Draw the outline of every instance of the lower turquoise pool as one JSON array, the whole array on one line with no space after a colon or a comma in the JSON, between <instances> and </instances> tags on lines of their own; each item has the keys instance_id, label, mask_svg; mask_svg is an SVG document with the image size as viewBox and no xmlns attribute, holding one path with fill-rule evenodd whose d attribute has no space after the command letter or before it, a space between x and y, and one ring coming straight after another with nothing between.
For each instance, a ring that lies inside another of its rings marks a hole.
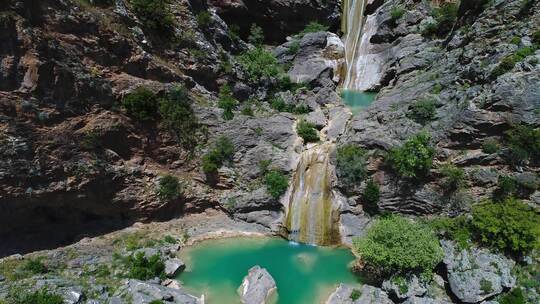
<instances>
[{"instance_id":1,"label":"lower turquoise pool","mask_svg":"<svg viewBox=\"0 0 540 304\"><path fill-rule=\"evenodd\" d=\"M350 250L341 248L327 248L298 244L294 244L279 238L231 238L205 241L185 249L182 258L186 261L187 269L178 278L186 289L194 294L204 294L208 303L213 304L239 304L239 298L237 291L249 269L256 265L266 268L276 281L278 292L277 303L284 304L311 304L324 302L326 298L340 282L352 284L359 283L360 279L349 271L349 264L355 259Z\"/></svg>"},{"instance_id":2,"label":"lower turquoise pool","mask_svg":"<svg viewBox=\"0 0 540 304\"><path fill-rule=\"evenodd\" d=\"M346 90L342 90L341 96L345 104L350 108L352 113L355 114L368 107L374 100L377 94L372 92L365 92Z\"/></svg>"}]
</instances>

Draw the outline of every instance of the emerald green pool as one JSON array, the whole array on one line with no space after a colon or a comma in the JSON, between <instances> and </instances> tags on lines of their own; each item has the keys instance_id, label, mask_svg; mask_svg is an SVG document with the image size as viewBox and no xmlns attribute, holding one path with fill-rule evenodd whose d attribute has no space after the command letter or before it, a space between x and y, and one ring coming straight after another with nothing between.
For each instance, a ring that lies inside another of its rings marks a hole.
<instances>
[{"instance_id":1,"label":"emerald green pool","mask_svg":"<svg viewBox=\"0 0 540 304\"><path fill-rule=\"evenodd\" d=\"M374 100L377 94L372 92L363 92L347 90L342 90L341 96L345 104L350 108L352 113L355 114L359 112L369 106Z\"/></svg>"},{"instance_id":2,"label":"emerald green pool","mask_svg":"<svg viewBox=\"0 0 540 304\"><path fill-rule=\"evenodd\" d=\"M298 244L294 244L279 238L232 238L226 239L205 241L186 249L182 256L187 265L187 269L178 278L187 290L195 294L204 294L208 304L239 304L239 298L237 291L249 269L256 265L266 268L276 281L278 292L277 303L285 304L306 303L317 303L324 302L326 298L340 282L352 284L359 283L359 278L350 272L348 266L355 258L348 249L327 248Z\"/></svg>"}]
</instances>

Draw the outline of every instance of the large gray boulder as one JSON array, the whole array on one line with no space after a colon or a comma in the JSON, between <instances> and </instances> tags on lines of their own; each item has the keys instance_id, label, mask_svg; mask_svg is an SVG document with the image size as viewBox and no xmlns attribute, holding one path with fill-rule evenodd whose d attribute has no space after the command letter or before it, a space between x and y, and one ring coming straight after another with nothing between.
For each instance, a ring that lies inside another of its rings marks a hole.
<instances>
[{"instance_id":1,"label":"large gray boulder","mask_svg":"<svg viewBox=\"0 0 540 304\"><path fill-rule=\"evenodd\" d=\"M409 298L402 304L448 304L453 303L444 300L436 299L428 297L418 297L414 296Z\"/></svg>"},{"instance_id":2,"label":"large gray boulder","mask_svg":"<svg viewBox=\"0 0 540 304\"><path fill-rule=\"evenodd\" d=\"M267 303L273 294L276 290L276 284L272 276L268 272L267 270L258 266L254 266L248 271L248 275L244 279L241 285L238 290L241 298L241 303L246 304L263 304Z\"/></svg>"},{"instance_id":3,"label":"large gray boulder","mask_svg":"<svg viewBox=\"0 0 540 304\"><path fill-rule=\"evenodd\" d=\"M352 286L344 284L340 284L334 292L330 296L327 300L325 304L370 304L374 303L381 304L393 304L386 293L382 290L373 286L365 285L361 287L356 288Z\"/></svg>"},{"instance_id":4,"label":"large gray boulder","mask_svg":"<svg viewBox=\"0 0 540 304\"><path fill-rule=\"evenodd\" d=\"M176 277L179 273L183 271L186 267L185 263L181 260L179 259L169 259L165 261L165 269L164 271L166 276L170 278Z\"/></svg>"},{"instance_id":5,"label":"large gray boulder","mask_svg":"<svg viewBox=\"0 0 540 304\"><path fill-rule=\"evenodd\" d=\"M484 249L473 248L469 250L459 250L453 242L449 241L440 241L445 254L443 261L447 268L448 272L448 280L452 292L462 301L468 303L476 303L500 293L505 289L515 287L516 280L511 271L514 265L514 262L501 255L491 253Z\"/></svg>"},{"instance_id":6,"label":"large gray boulder","mask_svg":"<svg viewBox=\"0 0 540 304\"><path fill-rule=\"evenodd\" d=\"M383 282L382 289L388 293L402 300L415 296L423 296L427 292L427 288L425 283L420 280L416 275L412 275L407 277L399 277L397 276Z\"/></svg>"},{"instance_id":7,"label":"large gray boulder","mask_svg":"<svg viewBox=\"0 0 540 304\"><path fill-rule=\"evenodd\" d=\"M125 283L115 294L114 300L118 303L126 303L122 300L130 298L132 304L146 304L157 299L167 303L182 304L204 304L204 298L198 298L185 292L181 289L174 289L165 287L158 284L156 284L132 279L125 282Z\"/></svg>"}]
</instances>

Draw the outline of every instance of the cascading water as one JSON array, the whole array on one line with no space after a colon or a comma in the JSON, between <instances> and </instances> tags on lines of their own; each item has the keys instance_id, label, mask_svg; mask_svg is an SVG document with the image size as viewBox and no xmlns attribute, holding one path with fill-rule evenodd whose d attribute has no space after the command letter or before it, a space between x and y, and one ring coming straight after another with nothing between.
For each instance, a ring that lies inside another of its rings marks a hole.
<instances>
[{"instance_id":1,"label":"cascading water","mask_svg":"<svg viewBox=\"0 0 540 304\"><path fill-rule=\"evenodd\" d=\"M334 201L335 197L332 191L332 179L334 175L333 167L330 163L330 153L334 148L334 144L327 142L315 146L303 152L294 176L286 221L286 225L289 232L289 239L298 242L319 245L327 245L336 244L340 242L338 222L339 220L339 214L335 207Z\"/></svg>"},{"instance_id":2,"label":"cascading water","mask_svg":"<svg viewBox=\"0 0 540 304\"><path fill-rule=\"evenodd\" d=\"M343 85L345 89L354 89L353 84L354 84L356 63L358 58L358 45L361 39L362 28L364 23L364 12L368 0L343 0L342 7L342 32L346 34L344 38L346 66L345 79Z\"/></svg>"}]
</instances>

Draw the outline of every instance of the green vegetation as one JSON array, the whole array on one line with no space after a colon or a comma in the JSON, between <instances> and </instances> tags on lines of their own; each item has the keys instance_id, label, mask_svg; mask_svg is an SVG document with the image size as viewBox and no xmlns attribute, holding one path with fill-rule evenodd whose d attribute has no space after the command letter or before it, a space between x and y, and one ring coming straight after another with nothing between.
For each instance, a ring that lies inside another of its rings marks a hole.
<instances>
[{"instance_id":1,"label":"green vegetation","mask_svg":"<svg viewBox=\"0 0 540 304\"><path fill-rule=\"evenodd\" d=\"M50 292L44 288L39 290L32 292L26 290L22 290L18 292L10 294L10 299L12 304L63 304L64 302L62 296Z\"/></svg>"},{"instance_id":2,"label":"green vegetation","mask_svg":"<svg viewBox=\"0 0 540 304\"><path fill-rule=\"evenodd\" d=\"M462 216L452 218L444 217L437 218L427 221L427 223L432 229L445 238L452 240L456 242L459 248L464 249L469 248L473 235L471 229L471 223L466 217Z\"/></svg>"},{"instance_id":3,"label":"green vegetation","mask_svg":"<svg viewBox=\"0 0 540 304\"><path fill-rule=\"evenodd\" d=\"M521 165L529 161L535 164L540 162L540 128L536 128L526 125L515 125L513 129L505 133L506 137L506 143L509 149L509 157L511 162L517 165Z\"/></svg>"},{"instance_id":4,"label":"green vegetation","mask_svg":"<svg viewBox=\"0 0 540 304\"><path fill-rule=\"evenodd\" d=\"M140 121L149 121L155 119L157 114L158 106L158 99L155 93L148 89L144 87L139 87L122 98L122 105L125 109L128 115Z\"/></svg>"},{"instance_id":5,"label":"green vegetation","mask_svg":"<svg viewBox=\"0 0 540 304\"><path fill-rule=\"evenodd\" d=\"M302 119L302 120L298 122L296 129L299 136L302 137L305 143L314 142L316 142L320 140L319 136L314 124Z\"/></svg>"},{"instance_id":6,"label":"green vegetation","mask_svg":"<svg viewBox=\"0 0 540 304\"><path fill-rule=\"evenodd\" d=\"M182 193L182 188L178 178L172 175L164 175L159 181L158 191L158 195L162 200L169 201L179 198Z\"/></svg>"},{"instance_id":7,"label":"green vegetation","mask_svg":"<svg viewBox=\"0 0 540 304\"><path fill-rule=\"evenodd\" d=\"M367 181L366 186L364 190L362 195L364 203L364 209L367 213L372 214L374 214L378 212L378 203L380 200L380 188L378 184L372 179L371 179Z\"/></svg>"},{"instance_id":8,"label":"green vegetation","mask_svg":"<svg viewBox=\"0 0 540 304\"><path fill-rule=\"evenodd\" d=\"M432 160L435 153L434 148L430 146L430 136L426 133L420 133L409 138L402 146L391 149L388 154L388 161L397 174L401 176L401 177L412 178L424 176L432 166Z\"/></svg>"},{"instance_id":9,"label":"green vegetation","mask_svg":"<svg viewBox=\"0 0 540 304\"><path fill-rule=\"evenodd\" d=\"M521 43L521 38L517 36L515 36L511 38L510 43L514 44L515 45L520 45Z\"/></svg>"},{"instance_id":10,"label":"green vegetation","mask_svg":"<svg viewBox=\"0 0 540 304\"><path fill-rule=\"evenodd\" d=\"M489 138L485 140L482 145L482 151L487 154L493 154L498 153L498 152L500 149L500 145L498 141L496 139L492 138Z\"/></svg>"},{"instance_id":11,"label":"green vegetation","mask_svg":"<svg viewBox=\"0 0 540 304\"><path fill-rule=\"evenodd\" d=\"M485 279L481 279L480 282L480 288L484 294L487 294L492 292L493 291L493 287L491 281Z\"/></svg>"},{"instance_id":12,"label":"green vegetation","mask_svg":"<svg viewBox=\"0 0 540 304\"><path fill-rule=\"evenodd\" d=\"M517 287L518 288L515 288L510 292L501 297L499 301L497 302L500 304L525 304L527 303L525 297L521 288Z\"/></svg>"},{"instance_id":13,"label":"green vegetation","mask_svg":"<svg viewBox=\"0 0 540 304\"><path fill-rule=\"evenodd\" d=\"M305 34L323 31L327 31L328 29L328 27L317 22L313 21L306 25L306 26L299 35L302 36L306 35Z\"/></svg>"},{"instance_id":14,"label":"green vegetation","mask_svg":"<svg viewBox=\"0 0 540 304\"><path fill-rule=\"evenodd\" d=\"M436 107L435 100L431 99L422 99L411 105L407 114L407 118L408 117L418 123L424 125L431 121L433 121L436 117Z\"/></svg>"},{"instance_id":15,"label":"green vegetation","mask_svg":"<svg viewBox=\"0 0 540 304\"><path fill-rule=\"evenodd\" d=\"M170 13L167 0L130 0L133 10L146 29L163 34L169 34L173 31L175 22L172 14Z\"/></svg>"},{"instance_id":16,"label":"green vegetation","mask_svg":"<svg viewBox=\"0 0 540 304\"><path fill-rule=\"evenodd\" d=\"M270 107L280 112L286 112L295 114L299 115L302 114L306 114L310 112L310 110L308 106L302 104L300 105L287 104L281 97L277 96L270 101Z\"/></svg>"},{"instance_id":17,"label":"green vegetation","mask_svg":"<svg viewBox=\"0 0 540 304\"><path fill-rule=\"evenodd\" d=\"M516 181L513 177L500 175L498 179L498 183L497 188L494 192L494 199L497 201L502 201L512 196L516 193L517 189L517 183Z\"/></svg>"},{"instance_id":18,"label":"green vegetation","mask_svg":"<svg viewBox=\"0 0 540 304\"><path fill-rule=\"evenodd\" d=\"M431 24L424 29L422 33L425 36L434 36L432 35L440 36L444 35L451 31L457 18L458 10L459 7L457 3L443 3L440 7L433 9L432 15L436 22Z\"/></svg>"},{"instance_id":19,"label":"green vegetation","mask_svg":"<svg viewBox=\"0 0 540 304\"><path fill-rule=\"evenodd\" d=\"M278 63L276 59L271 53L266 51L262 47L258 47L249 50L238 56L237 59L242 68L244 69L248 77L251 82L257 83L263 79L271 78L279 76L282 72L282 70Z\"/></svg>"},{"instance_id":20,"label":"green vegetation","mask_svg":"<svg viewBox=\"0 0 540 304\"><path fill-rule=\"evenodd\" d=\"M21 268L23 271L27 271L33 274L43 274L48 272L48 270L47 266L43 263L41 259L30 259L24 263Z\"/></svg>"},{"instance_id":21,"label":"green vegetation","mask_svg":"<svg viewBox=\"0 0 540 304\"><path fill-rule=\"evenodd\" d=\"M353 188L361 183L367 174L366 163L366 151L358 146L353 144L349 144L338 147L337 152L336 172L338 176L348 188Z\"/></svg>"},{"instance_id":22,"label":"green vegetation","mask_svg":"<svg viewBox=\"0 0 540 304\"><path fill-rule=\"evenodd\" d=\"M377 270L381 276L387 276L397 273L419 272L425 275L429 275L437 264L442 260L443 252L440 246L437 238L433 232L428 226L418 223L413 222L403 217L393 215L378 219L363 238L357 238L353 240L353 248L360 256L363 262Z\"/></svg>"},{"instance_id":23,"label":"green vegetation","mask_svg":"<svg viewBox=\"0 0 540 304\"><path fill-rule=\"evenodd\" d=\"M166 304L161 300L154 300L149 303L150 304Z\"/></svg>"},{"instance_id":24,"label":"green vegetation","mask_svg":"<svg viewBox=\"0 0 540 304\"><path fill-rule=\"evenodd\" d=\"M264 33L261 27L253 23L250 29L250 34L248 38L249 43L250 43L258 47L262 45L264 41Z\"/></svg>"},{"instance_id":25,"label":"green vegetation","mask_svg":"<svg viewBox=\"0 0 540 304\"><path fill-rule=\"evenodd\" d=\"M300 49L300 41L298 39L294 39L291 43L287 50L287 54L292 55L293 55L297 54Z\"/></svg>"},{"instance_id":26,"label":"green vegetation","mask_svg":"<svg viewBox=\"0 0 540 304\"><path fill-rule=\"evenodd\" d=\"M222 166L225 161L231 161L234 153L234 147L231 141L226 137L219 137L215 143L213 148L206 153L202 158L202 167L203 171L207 174L212 174L216 173L218 169Z\"/></svg>"},{"instance_id":27,"label":"green vegetation","mask_svg":"<svg viewBox=\"0 0 540 304\"><path fill-rule=\"evenodd\" d=\"M361 291L357 289L354 289L351 291L350 298L353 302L354 301L358 300L361 296L362 295Z\"/></svg>"},{"instance_id":28,"label":"green vegetation","mask_svg":"<svg viewBox=\"0 0 540 304\"><path fill-rule=\"evenodd\" d=\"M405 13L406 12L404 8L396 5L397 6L392 7L391 12L391 19L393 24L395 25L396 21L400 19Z\"/></svg>"},{"instance_id":29,"label":"green vegetation","mask_svg":"<svg viewBox=\"0 0 540 304\"><path fill-rule=\"evenodd\" d=\"M194 149L197 143L197 131L199 127L198 120L191 106L189 97L184 86L177 86L170 90L165 98L160 99L159 106L159 112L162 118L162 124L173 133L181 145L185 148L191 151Z\"/></svg>"},{"instance_id":30,"label":"green vegetation","mask_svg":"<svg viewBox=\"0 0 540 304\"><path fill-rule=\"evenodd\" d=\"M536 48L540 48L540 30L535 31L532 35L532 42L535 44Z\"/></svg>"},{"instance_id":31,"label":"green vegetation","mask_svg":"<svg viewBox=\"0 0 540 304\"><path fill-rule=\"evenodd\" d=\"M404 277L400 275L399 275L392 278L392 282L398 287L398 289L401 294L406 294L408 291L407 279Z\"/></svg>"},{"instance_id":32,"label":"green vegetation","mask_svg":"<svg viewBox=\"0 0 540 304\"><path fill-rule=\"evenodd\" d=\"M447 191L456 191L464 187L466 183L466 179L465 172L463 169L451 164L446 164L441 167L440 172L443 177L442 186Z\"/></svg>"},{"instance_id":33,"label":"green vegetation","mask_svg":"<svg viewBox=\"0 0 540 304\"><path fill-rule=\"evenodd\" d=\"M279 199L286 191L288 187L288 179L286 175L277 170L274 169L269 171L265 175L265 182L268 193L275 199Z\"/></svg>"},{"instance_id":34,"label":"green vegetation","mask_svg":"<svg viewBox=\"0 0 540 304\"><path fill-rule=\"evenodd\" d=\"M522 61L528 56L534 54L534 49L530 47L523 47L518 50L515 54L505 56L493 70L491 76L495 78L504 74L512 70L517 63Z\"/></svg>"},{"instance_id":35,"label":"green vegetation","mask_svg":"<svg viewBox=\"0 0 540 304\"><path fill-rule=\"evenodd\" d=\"M212 22L212 17L210 13L210 12L206 11L201 11L201 12L197 14L197 22L200 28L204 28L203 29L209 26Z\"/></svg>"},{"instance_id":36,"label":"green vegetation","mask_svg":"<svg viewBox=\"0 0 540 304\"><path fill-rule=\"evenodd\" d=\"M163 278L165 266L160 256L156 254L146 259L144 252L138 252L123 259L122 262L124 266L127 270L127 277L134 279L143 280L148 280L157 277Z\"/></svg>"},{"instance_id":37,"label":"green vegetation","mask_svg":"<svg viewBox=\"0 0 540 304\"><path fill-rule=\"evenodd\" d=\"M230 87L226 84L220 87L218 107L223 109L224 111L222 115L222 117L226 120L230 120L234 118L234 114L233 111L238 103L238 101L232 96L232 92Z\"/></svg>"},{"instance_id":38,"label":"green vegetation","mask_svg":"<svg viewBox=\"0 0 540 304\"><path fill-rule=\"evenodd\" d=\"M488 202L473 206L472 213L473 218L472 225L477 233L480 242L490 247L506 252L516 254L526 254L532 250L539 248L540 222L540 215L533 209L519 200L510 198L502 202Z\"/></svg>"}]
</instances>

